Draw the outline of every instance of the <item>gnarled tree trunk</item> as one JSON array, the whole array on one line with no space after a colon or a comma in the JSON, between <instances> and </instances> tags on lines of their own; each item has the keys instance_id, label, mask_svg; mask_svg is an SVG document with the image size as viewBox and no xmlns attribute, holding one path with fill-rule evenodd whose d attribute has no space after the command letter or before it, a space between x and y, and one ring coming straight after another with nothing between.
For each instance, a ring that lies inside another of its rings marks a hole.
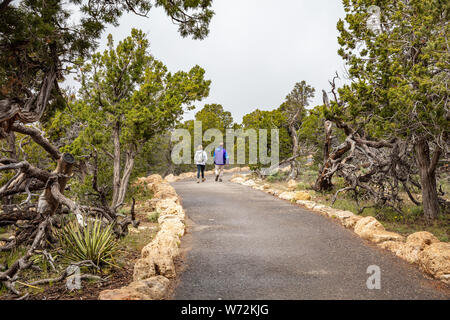
<instances>
[{"instance_id":1,"label":"gnarled tree trunk","mask_svg":"<svg viewBox=\"0 0 450 320\"><path fill-rule=\"evenodd\" d=\"M296 156L299 152L299 144L298 137L295 126L290 124L289 129L289 133L290 133L293 146L292 149L292 154ZM296 158L295 158L291 161L290 166L291 166L290 171L288 178L289 179L296 179L299 173L298 170L298 164L296 160Z\"/></svg>"},{"instance_id":2,"label":"gnarled tree trunk","mask_svg":"<svg viewBox=\"0 0 450 320\"><path fill-rule=\"evenodd\" d=\"M120 185L120 159L121 155L120 144L120 125L117 121L113 130L114 155L113 162L113 194L111 208L112 211L115 211L115 208L118 202L119 193Z\"/></svg>"},{"instance_id":3,"label":"gnarled tree trunk","mask_svg":"<svg viewBox=\"0 0 450 320\"><path fill-rule=\"evenodd\" d=\"M124 169L123 170L122 178L121 178L119 187L118 192L117 202L112 204L115 208L116 207L123 203L125 199L126 192L128 187L129 181L134 165L136 154L137 154L135 146L133 146L128 150L127 150Z\"/></svg>"},{"instance_id":4,"label":"gnarled tree trunk","mask_svg":"<svg viewBox=\"0 0 450 320\"><path fill-rule=\"evenodd\" d=\"M439 148L436 149L431 160L430 159L430 151L428 142L423 139L419 139L415 145L416 160L418 165L421 182L422 196L424 215L427 219L436 219L440 212L436 183L435 171L441 152Z\"/></svg>"}]
</instances>

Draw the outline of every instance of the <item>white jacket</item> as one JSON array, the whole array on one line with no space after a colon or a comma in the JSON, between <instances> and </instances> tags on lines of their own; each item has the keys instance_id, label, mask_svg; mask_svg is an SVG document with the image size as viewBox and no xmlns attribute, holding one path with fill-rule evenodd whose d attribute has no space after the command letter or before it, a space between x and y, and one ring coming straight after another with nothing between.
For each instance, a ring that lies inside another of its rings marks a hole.
<instances>
[{"instance_id":1,"label":"white jacket","mask_svg":"<svg viewBox=\"0 0 450 320\"><path fill-rule=\"evenodd\" d=\"M194 158L196 165L206 165L207 159L208 159L207 156L206 152L203 150L200 150L196 151Z\"/></svg>"}]
</instances>

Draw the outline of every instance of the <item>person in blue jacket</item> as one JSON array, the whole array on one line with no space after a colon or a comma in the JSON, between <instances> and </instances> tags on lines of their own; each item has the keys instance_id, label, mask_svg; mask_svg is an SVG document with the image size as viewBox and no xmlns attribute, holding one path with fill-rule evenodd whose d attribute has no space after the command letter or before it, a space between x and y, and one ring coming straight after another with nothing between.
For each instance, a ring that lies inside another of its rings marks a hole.
<instances>
[{"instance_id":1,"label":"person in blue jacket","mask_svg":"<svg viewBox=\"0 0 450 320\"><path fill-rule=\"evenodd\" d=\"M216 183L217 181L222 182L222 178L224 167L228 162L228 158L227 152L224 148L222 143L220 143L219 147L214 150L214 155L215 173L216 177L215 179Z\"/></svg>"}]
</instances>

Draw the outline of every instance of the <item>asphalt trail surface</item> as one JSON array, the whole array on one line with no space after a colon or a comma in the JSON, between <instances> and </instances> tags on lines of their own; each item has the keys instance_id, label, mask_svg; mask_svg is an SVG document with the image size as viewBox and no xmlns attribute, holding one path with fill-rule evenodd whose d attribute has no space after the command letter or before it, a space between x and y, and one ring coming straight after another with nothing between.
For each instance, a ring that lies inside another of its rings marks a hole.
<instances>
[{"instance_id":1,"label":"asphalt trail surface","mask_svg":"<svg viewBox=\"0 0 450 320\"><path fill-rule=\"evenodd\" d=\"M192 300L290 299L294 300L307 299L450 299L449 290L438 281L429 280L414 266L410 265L391 254L363 240L331 219L248 187L229 182L231 175L225 175L223 183L215 182L210 175L205 183L198 184L194 181L183 181L172 184L183 200L183 205L189 218L188 235L182 240L182 248L186 251L183 270L179 276L179 282L174 292L173 299ZM371 274L367 273L368 266L379 266L381 273L381 289L369 290L366 283Z\"/></svg>"}]
</instances>

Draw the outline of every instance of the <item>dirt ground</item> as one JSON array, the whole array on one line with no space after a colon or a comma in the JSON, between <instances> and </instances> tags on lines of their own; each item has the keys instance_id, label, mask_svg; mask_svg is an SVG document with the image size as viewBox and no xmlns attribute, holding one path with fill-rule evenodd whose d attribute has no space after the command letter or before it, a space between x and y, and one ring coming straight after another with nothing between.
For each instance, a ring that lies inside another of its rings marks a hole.
<instances>
[{"instance_id":1,"label":"dirt ground","mask_svg":"<svg viewBox=\"0 0 450 320\"><path fill-rule=\"evenodd\" d=\"M119 267L108 270L108 274L97 274L104 279L104 281L82 280L82 289L79 290L69 291L66 286L66 281L62 281L51 285L39 286L39 289L27 289L23 285L17 284L18 289L24 294L28 291L28 295L24 298L27 300L97 300L101 291L111 289L117 289L123 286L127 285L133 281L133 270L136 260L140 258L140 254L143 247L150 242L157 231L157 223L148 220L148 216L144 214L138 214L137 217L140 222L139 230L131 227L128 235L119 242L119 248L117 256L115 258L116 262ZM19 297L9 294L0 295L0 300L13 300ZM53 275L50 277L55 277L58 275Z\"/></svg>"}]
</instances>

